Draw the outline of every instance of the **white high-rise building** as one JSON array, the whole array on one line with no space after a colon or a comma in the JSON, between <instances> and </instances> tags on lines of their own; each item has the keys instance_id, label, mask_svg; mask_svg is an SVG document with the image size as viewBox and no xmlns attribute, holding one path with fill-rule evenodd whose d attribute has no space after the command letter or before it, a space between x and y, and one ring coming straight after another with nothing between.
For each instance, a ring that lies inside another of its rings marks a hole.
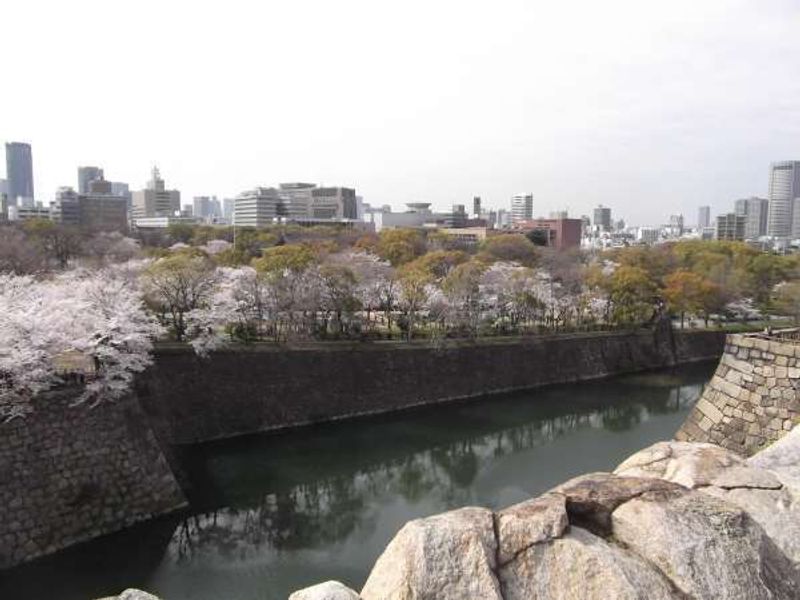
<instances>
[{"instance_id":1,"label":"white high-rise building","mask_svg":"<svg viewBox=\"0 0 800 600\"><path fill-rule=\"evenodd\" d=\"M793 231L795 199L800 198L800 161L780 161L772 164L770 168L769 193L769 202L767 232L768 235L780 238L786 238L800 234L800 231Z\"/></svg>"},{"instance_id":2,"label":"white high-rise building","mask_svg":"<svg viewBox=\"0 0 800 600\"><path fill-rule=\"evenodd\" d=\"M522 193L512 196L511 203L511 222L515 223L533 218L533 193Z\"/></svg>"}]
</instances>

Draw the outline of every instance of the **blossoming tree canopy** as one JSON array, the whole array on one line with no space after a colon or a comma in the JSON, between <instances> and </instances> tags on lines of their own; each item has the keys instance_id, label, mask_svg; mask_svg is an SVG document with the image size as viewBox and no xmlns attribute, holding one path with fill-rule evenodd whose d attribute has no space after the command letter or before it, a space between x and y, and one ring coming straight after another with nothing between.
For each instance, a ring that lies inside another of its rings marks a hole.
<instances>
[{"instance_id":1,"label":"blossoming tree canopy","mask_svg":"<svg viewBox=\"0 0 800 600\"><path fill-rule=\"evenodd\" d=\"M153 337L163 334L163 330L145 309L136 279L131 279L126 269L113 267L91 272L80 270L68 271L53 277L38 279L31 276L0 274L0 364L0 420L24 415L32 409L31 400L37 394L50 388L61 380L59 358L76 354L85 358L92 367L92 376L78 401L100 402L117 398L127 390L134 373L142 371L149 363Z\"/></svg>"}]
</instances>

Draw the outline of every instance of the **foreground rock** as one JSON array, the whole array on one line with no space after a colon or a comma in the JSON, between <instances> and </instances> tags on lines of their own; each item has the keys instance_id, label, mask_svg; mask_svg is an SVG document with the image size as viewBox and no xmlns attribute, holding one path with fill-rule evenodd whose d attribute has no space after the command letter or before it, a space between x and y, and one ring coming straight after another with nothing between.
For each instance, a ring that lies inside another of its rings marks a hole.
<instances>
[{"instance_id":1,"label":"foreground rock","mask_svg":"<svg viewBox=\"0 0 800 600\"><path fill-rule=\"evenodd\" d=\"M99 600L160 600L158 597L138 589L130 588L123 591L120 595L98 599Z\"/></svg>"},{"instance_id":2,"label":"foreground rock","mask_svg":"<svg viewBox=\"0 0 800 600\"><path fill-rule=\"evenodd\" d=\"M334 581L329 581L295 592L290 595L289 600L359 600L358 594L340 582Z\"/></svg>"},{"instance_id":3,"label":"foreground rock","mask_svg":"<svg viewBox=\"0 0 800 600\"><path fill-rule=\"evenodd\" d=\"M710 443L664 442L642 450L623 462L614 473L596 473L573 479L543 495L495 513L483 508L468 508L410 522L396 536L376 563L361 593L362 600L494 598L513 599L717 599L786 600L800 598L800 512L797 501L800 491L800 429L748 460Z\"/></svg>"},{"instance_id":4,"label":"foreground rock","mask_svg":"<svg viewBox=\"0 0 800 600\"><path fill-rule=\"evenodd\" d=\"M733 452L710 444L679 442L661 442L640 451L623 462L614 472L619 475L658 478L678 483L727 502L743 510L762 527L771 540L795 563L800 564L800 496L785 484L796 485L800 480L798 466L800 459L800 428L777 443L746 460Z\"/></svg>"},{"instance_id":5,"label":"foreground rock","mask_svg":"<svg viewBox=\"0 0 800 600\"><path fill-rule=\"evenodd\" d=\"M497 545L494 533L494 515L489 509L470 507L407 523L390 543L375 565L361 593L363 600L467 598L502 599L499 584L495 576Z\"/></svg>"}]
</instances>

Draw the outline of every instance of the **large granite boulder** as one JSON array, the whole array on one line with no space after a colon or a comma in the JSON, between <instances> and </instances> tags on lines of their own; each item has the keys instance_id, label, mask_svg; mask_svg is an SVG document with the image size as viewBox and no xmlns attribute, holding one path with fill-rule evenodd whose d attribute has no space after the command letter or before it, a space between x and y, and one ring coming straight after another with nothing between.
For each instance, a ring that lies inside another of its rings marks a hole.
<instances>
[{"instance_id":1,"label":"large granite boulder","mask_svg":"<svg viewBox=\"0 0 800 600\"><path fill-rule=\"evenodd\" d=\"M698 599L745 598L751 600L800 597L800 578L795 566L748 514L737 506L702 493L688 489L680 493L647 492L619 506L612 514L613 539L661 570L681 592Z\"/></svg>"},{"instance_id":2,"label":"large granite boulder","mask_svg":"<svg viewBox=\"0 0 800 600\"><path fill-rule=\"evenodd\" d=\"M361 592L362 600L441 600L461 598L502 599L499 584L495 575L497 548L494 531L494 515L489 509L468 507L427 518L411 521L402 528L378 559Z\"/></svg>"},{"instance_id":3,"label":"large granite boulder","mask_svg":"<svg viewBox=\"0 0 800 600\"><path fill-rule=\"evenodd\" d=\"M777 443L746 460L732 452L711 444L683 442L660 442L638 452L620 464L614 472L622 476L653 477L675 482L733 504L748 513L789 558L800 565L800 496L783 484L800 480L800 475L797 471L800 458L800 429Z\"/></svg>"},{"instance_id":4,"label":"large granite boulder","mask_svg":"<svg viewBox=\"0 0 800 600\"><path fill-rule=\"evenodd\" d=\"M659 571L637 556L579 527L572 527L563 536L544 543L534 544L520 554L511 562L501 567L499 574L505 600L551 599L556 600L669 600L683 598Z\"/></svg>"},{"instance_id":5,"label":"large granite boulder","mask_svg":"<svg viewBox=\"0 0 800 600\"><path fill-rule=\"evenodd\" d=\"M348 587L337 581L328 581L294 592L289 596L289 600L359 600L359 595Z\"/></svg>"},{"instance_id":6,"label":"large granite boulder","mask_svg":"<svg viewBox=\"0 0 800 600\"><path fill-rule=\"evenodd\" d=\"M772 472L796 498L800 498L800 424L775 443L754 455L747 460L749 465L757 468L766 469Z\"/></svg>"}]
</instances>

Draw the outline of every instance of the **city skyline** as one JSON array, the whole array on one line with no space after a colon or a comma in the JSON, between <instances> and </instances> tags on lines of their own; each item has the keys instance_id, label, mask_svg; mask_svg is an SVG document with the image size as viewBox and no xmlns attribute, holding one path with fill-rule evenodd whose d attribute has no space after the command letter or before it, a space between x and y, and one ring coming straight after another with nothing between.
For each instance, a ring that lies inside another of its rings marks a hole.
<instances>
[{"instance_id":1,"label":"city skyline","mask_svg":"<svg viewBox=\"0 0 800 600\"><path fill-rule=\"evenodd\" d=\"M476 3L408 3L399 11L363 2L345 2L332 6L319 2L258 6L240 4L197 7L188 19L182 7L145 2L116 4L115 27L101 26L108 9L97 3L47 6L47 20L40 2L15 3L6 9L7 47L28 49L6 66L19 89L4 96L0 124L5 139L27 141L34 146L35 189L44 200L73 179L76 165L98 165L135 189L144 185L149 168L156 163L187 196L215 195L222 198L274 181L311 181L358 187L367 202L401 208L407 201L427 201L443 208L481 195L485 206L503 207L519 190L532 190L543 215L568 206L572 215L586 214L599 203L611 206L631 224L657 223L665 219L663 208L693 216L699 205L726 206L735 198L767 195L765 174L771 161L799 157L800 121L795 101L800 95L800 41L794 33L800 23L800 6L790 2L751 3L711 1L700 4L681 1L657 7L634 2L549 4L511 2L490 10ZM75 66L86 64L126 88L114 97L90 91L101 79L94 79L83 94L73 94ZM170 38L170 44L119 44L119 39L137 32ZM36 39L64 40L55 54ZM274 23L269 36L262 35L264 22Z\"/></svg>"}]
</instances>

